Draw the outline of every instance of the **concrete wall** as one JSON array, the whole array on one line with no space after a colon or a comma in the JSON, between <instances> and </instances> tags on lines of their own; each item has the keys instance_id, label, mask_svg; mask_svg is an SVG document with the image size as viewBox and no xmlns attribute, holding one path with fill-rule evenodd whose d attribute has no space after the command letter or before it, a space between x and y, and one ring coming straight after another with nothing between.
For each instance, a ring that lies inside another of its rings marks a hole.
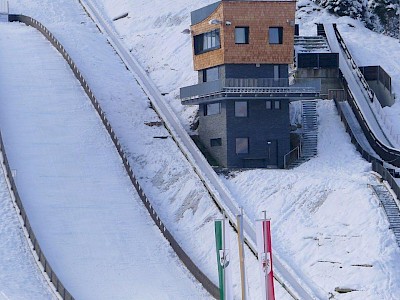
<instances>
[{"instance_id":1,"label":"concrete wall","mask_svg":"<svg viewBox=\"0 0 400 300\"><path fill-rule=\"evenodd\" d=\"M328 91L331 89L341 89L343 88L339 79L339 69L335 68L298 68L296 74L296 78L312 78L321 79L321 93L320 91L321 98L328 98Z\"/></svg>"},{"instance_id":2,"label":"concrete wall","mask_svg":"<svg viewBox=\"0 0 400 300\"><path fill-rule=\"evenodd\" d=\"M221 113L216 115L204 116L204 109L205 105L199 105L199 128L198 126L199 139L209 152L221 166L227 166L227 139L226 116L226 102L222 100L221 107ZM210 140L216 138L221 138L223 144L220 146L211 147Z\"/></svg>"},{"instance_id":3,"label":"concrete wall","mask_svg":"<svg viewBox=\"0 0 400 300\"><path fill-rule=\"evenodd\" d=\"M367 81L369 85L374 92L382 107L389 106L389 107L393 105L395 101L393 96L391 92L379 81L377 80L373 80L375 81Z\"/></svg>"},{"instance_id":4,"label":"concrete wall","mask_svg":"<svg viewBox=\"0 0 400 300\"><path fill-rule=\"evenodd\" d=\"M192 35L198 35L216 29L220 29L221 41L221 48L194 56L194 66L195 70L199 70L212 67L217 65L242 63L253 64L259 63L270 64L290 64L293 62L294 48L294 39L295 1L222 1L212 13L202 21L196 24L191 26ZM249 44L235 44L234 33L236 26L249 26ZM283 44L276 44L270 45L268 41L269 27L283 27ZM208 24L211 19L221 20L223 24ZM231 22L231 25L226 25L226 21Z\"/></svg>"}]
</instances>

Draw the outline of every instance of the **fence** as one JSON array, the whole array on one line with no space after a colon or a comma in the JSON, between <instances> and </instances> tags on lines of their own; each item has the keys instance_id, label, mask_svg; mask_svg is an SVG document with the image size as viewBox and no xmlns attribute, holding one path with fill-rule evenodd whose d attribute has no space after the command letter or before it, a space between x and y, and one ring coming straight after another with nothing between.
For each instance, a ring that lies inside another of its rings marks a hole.
<instances>
[{"instance_id":1,"label":"fence","mask_svg":"<svg viewBox=\"0 0 400 300\"><path fill-rule=\"evenodd\" d=\"M298 53L297 56L297 67L300 68L338 68L339 66L339 54L337 53Z\"/></svg>"},{"instance_id":2,"label":"fence","mask_svg":"<svg viewBox=\"0 0 400 300\"><path fill-rule=\"evenodd\" d=\"M154 222L170 244L172 248L183 263L192 274L214 298L219 298L219 289L195 264L187 254L180 246L161 220L157 214L150 201L145 194L134 174L127 157L122 148L122 147L105 114L90 88L75 63L60 43L48 29L36 20L30 17L22 15L9 15L9 22L17 21L33 27L40 31L60 53L68 63L71 69L83 88L101 119L109 134L114 144L132 183ZM50 278L54 278L56 281L55 287L62 297L67 300L74 299L63 286L51 269L43 253L39 250L38 256L43 258L42 264ZM37 244L36 238L35 243ZM21 204L23 203L19 200Z\"/></svg>"}]
</instances>

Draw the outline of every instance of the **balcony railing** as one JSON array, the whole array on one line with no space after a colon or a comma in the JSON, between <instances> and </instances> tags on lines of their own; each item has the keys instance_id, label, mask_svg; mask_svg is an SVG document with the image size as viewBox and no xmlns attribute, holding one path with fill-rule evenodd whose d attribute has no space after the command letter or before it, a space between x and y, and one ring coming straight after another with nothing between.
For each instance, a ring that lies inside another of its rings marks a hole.
<instances>
[{"instance_id":1,"label":"balcony railing","mask_svg":"<svg viewBox=\"0 0 400 300\"><path fill-rule=\"evenodd\" d=\"M293 98L298 97L309 98L317 96L321 89L321 79L298 79L289 81L289 79L257 78L229 78L199 84L181 88L180 91L180 97L183 104L196 104L201 99L211 99L217 97L238 96L235 94L246 95L253 94L257 96L267 95L276 97Z\"/></svg>"}]
</instances>

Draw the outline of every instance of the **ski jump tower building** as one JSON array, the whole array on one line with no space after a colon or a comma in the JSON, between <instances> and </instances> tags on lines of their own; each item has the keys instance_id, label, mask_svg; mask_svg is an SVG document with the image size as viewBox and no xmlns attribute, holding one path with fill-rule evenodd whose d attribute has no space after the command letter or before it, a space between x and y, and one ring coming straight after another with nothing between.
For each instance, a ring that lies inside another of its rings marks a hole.
<instances>
[{"instance_id":1,"label":"ski jump tower building","mask_svg":"<svg viewBox=\"0 0 400 300\"><path fill-rule=\"evenodd\" d=\"M180 95L183 105L199 105L199 125L198 130L200 141L221 166L243 168L275 167L282 168L284 164L284 157L290 150L290 135L289 104L290 100L314 99L318 93L317 89L289 84L289 65L293 64L296 2L291 0L262 1L236 0L223 0L191 12L191 27L194 69L198 72L198 84L181 88Z\"/></svg>"}]
</instances>

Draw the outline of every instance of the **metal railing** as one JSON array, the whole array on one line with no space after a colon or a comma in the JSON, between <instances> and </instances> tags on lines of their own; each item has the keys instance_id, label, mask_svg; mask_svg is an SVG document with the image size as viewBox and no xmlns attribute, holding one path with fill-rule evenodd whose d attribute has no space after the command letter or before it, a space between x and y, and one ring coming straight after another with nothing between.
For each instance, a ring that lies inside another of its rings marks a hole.
<instances>
[{"instance_id":1,"label":"metal railing","mask_svg":"<svg viewBox=\"0 0 400 300\"><path fill-rule=\"evenodd\" d=\"M10 15L8 20L22 22L35 28L40 31L59 52L67 62L75 76L80 83L102 121L114 144L118 153L121 158L126 171L139 196L154 222L166 239L167 239L175 253L191 273L214 298L219 298L219 289L196 265L175 239L160 218L139 183L135 176L132 168L117 136L112 128L110 123L95 96L75 63L62 45L46 27L36 20L30 17L22 15ZM38 255L46 272L52 281L56 289L64 299L70 300L74 299L68 291L64 287L56 275L52 270L39 246L35 238L31 239L33 244L37 245ZM23 203L19 200L21 204ZM33 233L29 226L31 232Z\"/></svg>"},{"instance_id":2,"label":"metal railing","mask_svg":"<svg viewBox=\"0 0 400 300\"><path fill-rule=\"evenodd\" d=\"M363 131L367 139L371 146L374 150L384 161L397 167L400 167L400 151L394 148L388 146L381 142L376 136L369 126L360 108L355 100L354 96L347 83L343 75L341 73L341 78L343 83L345 92L349 103ZM344 41L341 37L336 25L334 27L336 36L342 48L345 52L347 57L352 57L346 46ZM360 80L365 81L366 86L362 86L367 89L366 91L370 90L369 96L370 98L375 96L369 87L369 86L364 77L352 58L351 59L352 63L360 72L356 74L360 76ZM373 104L378 102L375 100Z\"/></svg>"},{"instance_id":3,"label":"metal railing","mask_svg":"<svg viewBox=\"0 0 400 300\"><path fill-rule=\"evenodd\" d=\"M334 99L335 104L341 119L345 127L346 131L350 136L352 144L356 147L356 150L360 153L363 158L372 164L372 170L379 174L383 180L386 180L398 199L400 199L400 188L395 178L391 175L391 170L386 169L383 161L370 154L369 152L365 150L357 140L356 136L352 130L351 126L350 126L345 114L343 112L341 108L339 100Z\"/></svg>"},{"instance_id":4,"label":"metal railing","mask_svg":"<svg viewBox=\"0 0 400 300\"><path fill-rule=\"evenodd\" d=\"M296 79L291 82L287 79L261 78L227 78L223 79L201 83L195 85L184 87L180 89L180 98L184 101L189 99L202 98L218 94L247 93L247 94L254 93L273 93L288 94L299 93L297 94L306 93L315 94L320 92L321 88L321 79Z\"/></svg>"},{"instance_id":5,"label":"metal railing","mask_svg":"<svg viewBox=\"0 0 400 300\"><path fill-rule=\"evenodd\" d=\"M289 165L297 160L301 159L300 158L301 153L301 149L300 145L285 154L284 159L284 168L287 169Z\"/></svg>"}]
</instances>

